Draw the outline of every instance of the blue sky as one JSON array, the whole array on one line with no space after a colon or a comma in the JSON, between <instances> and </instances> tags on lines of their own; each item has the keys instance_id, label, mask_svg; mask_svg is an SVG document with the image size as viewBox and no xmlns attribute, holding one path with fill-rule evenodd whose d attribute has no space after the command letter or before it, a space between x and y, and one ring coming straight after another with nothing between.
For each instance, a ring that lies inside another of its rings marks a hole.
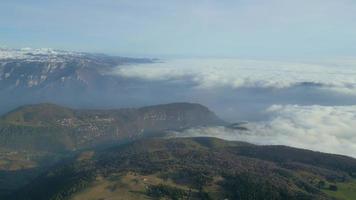
<instances>
[{"instance_id":1,"label":"blue sky","mask_svg":"<svg viewBox=\"0 0 356 200\"><path fill-rule=\"evenodd\" d=\"M355 56L356 51L356 1L352 0L208 0L151 0L60 0L0 0L0 46L4 46L17 48L24 47L43 47L115 54L139 56L186 56L258 58L295 58Z\"/></svg>"}]
</instances>

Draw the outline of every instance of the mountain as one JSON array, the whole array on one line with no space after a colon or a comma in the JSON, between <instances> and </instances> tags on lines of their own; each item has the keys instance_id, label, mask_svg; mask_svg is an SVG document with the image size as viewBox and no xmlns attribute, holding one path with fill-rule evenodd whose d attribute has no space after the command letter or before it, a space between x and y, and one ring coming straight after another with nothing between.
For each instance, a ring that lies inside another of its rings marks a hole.
<instances>
[{"instance_id":1,"label":"mountain","mask_svg":"<svg viewBox=\"0 0 356 200\"><path fill-rule=\"evenodd\" d=\"M0 117L0 198L2 193L6 193L26 183L51 165L77 152L92 148L101 148L138 139L162 134L167 130L176 130L198 126L213 125L220 125L225 123L207 108L199 104L185 103L174 103L168 104L137 108L102 110L95 110L73 109L53 104L39 104L22 106Z\"/></svg>"},{"instance_id":2,"label":"mountain","mask_svg":"<svg viewBox=\"0 0 356 200\"><path fill-rule=\"evenodd\" d=\"M54 199L58 200L67 199L75 200L84 199L123 199L127 200L134 199L238 199L249 200L272 199L277 200L281 199L326 200L336 199L345 188L355 191L356 165L356 160L349 157L327 154L282 146L260 146L239 142L230 142L213 138L174 138L168 139L150 138L98 151L93 150L84 152L52 168L15 193L11 198L16 199L40 200Z\"/></svg>"},{"instance_id":3,"label":"mountain","mask_svg":"<svg viewBox=\"0 0 356 200\"><path fill-rule=\"evenodd\" d=\"M199 104L183 103L173 103L169 104L137 108L105 110L94 110L72 109L52 104L40 104L23 106L8 113L0 118L0 143L2 148L31 151L43 151L52 152L81 149L121 140L130 139L166 130L172 130L181 129L198 126L223 124L223 121L207 108Z\"/></svg>"},{"instance_id":4,"label":"mountain","mask_svg":"<svg viewBox=\"0 0 356 200\"><path fill-rule=\"evenodd\" d=\"M109 56L102 54L97 54L73 52L47 49L24 49L20 50L6 49L0 49L0 90L28 89L38 90L40 89L44 90L52 88L63 88L68 86L71 84L78 84L78 87L83 88L93 86L93 83L104 81L105 73L112 68L120 65L127 64L147 63L154 62L154 60L150 59L129 58L123 57Z\"/></svg>"},{"instance_id":5,"label":"mountain","mask_svg":"<svg viewBox=\"0 0 356 200\"><path fill-rule=\"evenodd\" d=\"M50 102L56 102L62 104L77 106L90 105L103 105L103 97L108 97L106 102L114 105L120 96L116 94L122 93L123 81L119 76L114 76L112 72L114 68L123 65L155 62L155 59L145 59L110 56L102 54L98 54L74 52L46 49L0 49L0 103L0 113L3 113L21 105L33 103Z\"/></svg>"}]
</instances>

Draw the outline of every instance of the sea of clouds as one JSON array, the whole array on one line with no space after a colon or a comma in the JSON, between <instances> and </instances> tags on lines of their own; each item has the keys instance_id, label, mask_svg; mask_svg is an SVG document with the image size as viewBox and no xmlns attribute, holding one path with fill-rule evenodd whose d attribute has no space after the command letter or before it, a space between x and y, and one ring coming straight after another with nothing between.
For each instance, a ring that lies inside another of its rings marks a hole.
<instances>
[{"instance_id":1,"label":"sea of clouds","mask_svg":"<svg viewBox=\"0 0 356 200\"><path fill-rule=\"evenodd\" d=\"M303 84L310 84L318 87L322 89L327 89L346 94L356 95L356 60L331 61L322 63L314 62L309 63L265 61L230 59L178 59L164 62L118 68L115 73L121 76L131 78L137 78L152 81L162 81L183 80L190 81L195 84L195 87L202 89L212 89L222 87L239 88L243 87L252 88L274 88L279 89L291 87Z\"/></svg>"},{"instance_id":2,"label":"sea of clouds","mask_svg":"<svg viewBox=\"0 0 356 200\"><path fill-rule=\"evenodd\" d=\"M321 62L314 61L304 62L285 62L227 59L176 59L149 64L122 66L115 69L114 74L132 82L138 82L136 89L144 86L140 91L147 91L155 97L159 96L166 101L191 101L204 104L213 110L221 117L229 122L248 121L247 127L249 131L234 130L224 127L209 127L190 129L176 134L183 137L190 136L209 136L232 140L246 141L257 144L264 144L285 145L325 152L342 154L356 157L356 60L352 59L325 60Z\"/></svg>"},{"instance_id":3,"label":"sea of clouds","mask_svg":"<svg viewBox=\"0 0 356 200\"><path fill-rule=\"evenodd\" d=\"M222 127L205 127L190 129L180 132L175 132L176 136L183 137L202 137L200 136L216 137L227 140L244 141L256 144L267 145L284 145L324 152L341 154L356 157L356 106L306 106L288 105L284 106L278 105L274 105L265 111L271 116L264 121L254 122L244 125L248 130L244 131Z\"/></svg>"}]
</instances>

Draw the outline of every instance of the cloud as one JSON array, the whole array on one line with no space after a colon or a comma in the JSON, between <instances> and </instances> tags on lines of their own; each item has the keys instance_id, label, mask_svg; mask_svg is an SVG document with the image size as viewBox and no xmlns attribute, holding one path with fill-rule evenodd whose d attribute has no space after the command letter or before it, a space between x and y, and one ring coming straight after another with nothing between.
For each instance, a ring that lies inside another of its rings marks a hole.
<instances>
[{"instance_id":1,"label":"cloud","mask_svg":"<svg viewBox=\"0 0 356 200\"><path fill-rule=\"evenodd\" d=\"M246 141L251 143L260 144L284 145L296 147L331 153L343 154L356 157L356 106L320 106L274 105L264 111L270 115L269 119L261 122L254 122L246 125L249 131L244 131L234 130L223 127L213 127L189 129L181 133L176 133L177 136L185 137L206 136L217 137L229 140Z\"/></svg>"},{"instance_id":2,"label":"cloud","mask_svg":"<svg viewBox=\"0 0 356 200\"><path fill-rule=\"evenodd\" d=\"M307 85L316 87L323 90L328 90L348 95L356 95L356 71L355 64L346 61L339 64L330 62L328 63L301 63L285 62L263 61L249 60L227 59L178 59L176 60L168 60L165 62L142 65L123 67L118 68L114 73L121 76L129 78L136 78L151 81L185 80L194 83L197 89L208 89L225 87L236 88L246 87L249 88L270 88L281 89L301 85Z\"/></svg>"}]
</instances>

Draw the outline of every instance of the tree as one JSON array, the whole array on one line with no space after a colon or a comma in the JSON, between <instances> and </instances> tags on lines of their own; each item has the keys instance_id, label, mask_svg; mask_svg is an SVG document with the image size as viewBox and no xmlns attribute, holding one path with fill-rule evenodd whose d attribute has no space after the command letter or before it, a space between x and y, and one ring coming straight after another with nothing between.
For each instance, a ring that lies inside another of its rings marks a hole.
<instances>
[{"instance_id":1,"label":"tree","mask_svg":"<svg viewBox=\"0 0 356 200\"><path fill-rule=\"evenodd\" d=\"M329 188L329 190L333 191L337 191L338 189L336 185L330 185Z\"/></svg>"}]
</instances>

